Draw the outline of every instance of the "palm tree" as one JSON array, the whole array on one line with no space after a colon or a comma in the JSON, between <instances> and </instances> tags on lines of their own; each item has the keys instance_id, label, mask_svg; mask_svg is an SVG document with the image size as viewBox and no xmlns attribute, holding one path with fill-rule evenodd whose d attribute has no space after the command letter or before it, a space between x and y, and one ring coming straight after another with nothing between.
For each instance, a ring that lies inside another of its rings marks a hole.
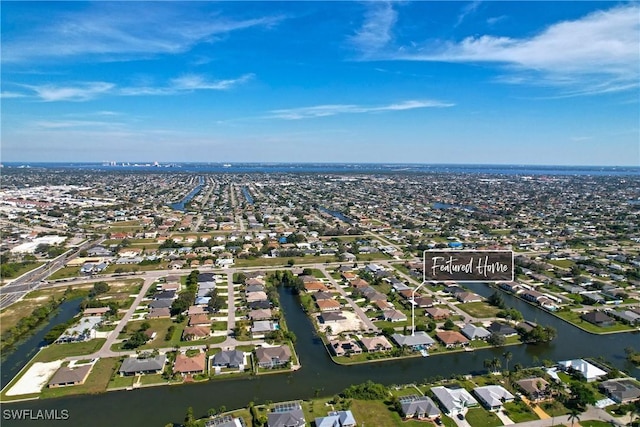
<instances>
[{"instance_id":1,"label":"palm tree","mask_svg":"<svg viewBox=\"0 0 640 427\"><path fill-rule=\"evenodd\" d=\"M493 369L493 373L498 372L501 366L501 363L499 358L495 357L496 358L493 358L491 362Z\"/></svg>"},{"instance_id":2,"label":"palm tree","mask_svg":"<svg viewBox=\"0 0 640 427\"><path fill-rule=\"evenodd\" d=\"M581 412L576 409L572 409L568 417L568 421L570 421L572 426L573 427L574 427L575 423L580 421L580 418Z\"/></svg>"},{"instance_id":3,"label":"palm tree","mask_svg":"<svg viewBox=\"0 0 640 427\"><path fill-rule=\"evenodd\" d=\"M513 358L513 354L509 351L505 351L502 355L505 361L506 370L508 371L509 369L509 361Z\"/></svg>"}]
</instances>

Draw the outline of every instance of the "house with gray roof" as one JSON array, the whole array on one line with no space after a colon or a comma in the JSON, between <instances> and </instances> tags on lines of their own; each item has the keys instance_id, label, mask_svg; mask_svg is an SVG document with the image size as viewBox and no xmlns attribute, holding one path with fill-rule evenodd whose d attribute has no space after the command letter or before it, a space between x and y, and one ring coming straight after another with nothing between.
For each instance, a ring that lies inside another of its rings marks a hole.
<instances>
[{"instance_id":1,"label":"house with gray roof","mask_svg":"<svg viewBox=\"0 0 640 427\"><path fill-rule=\"evenodd\" d=\"M222 351L214 355L211 360L212 366L218 368L236 368L242 370L244 369L245 361L245 357L244 352L237 350L228 350L226 351Z\"/></svg>"},{"instance_id":2,"label":"house with gray roof","mask_svg":"<svg viewBox=\"0 0 640 427\"><path fill-rule=\"evenodd\" d=\"M486 385L488 386L477 387L473 390L475 394L480 400L486 408L492 411L499 410L505 402L510 402L514 400L514 396L502 386L496 385Z\"/></svg>"},{"instance_id":3,"label":"house with gray roof","mask_svg":"<svg viewBox=\"0 0 640 427\"><path fill-rule=\"evenodd\" d=\"M436 405L430 398L426 396L411 395L399 398L404 416L406 418L429 419L433 419L439 416L441 412Z\"/></svg>"},{"instance_id":4,"label":"house with gray roof","mask_svg":"<svg viewBox=\"0 0 640 427\"><path fill-rule=\"evenodd\" d=\"M405 335L396 333L391 336L394 341L401 347L408 347L413 349L418 350L432 346L435 342L435 340L429 336L426 332L422 331L416 331L414 335Z\"/></svg>"},{"instance_id":5,"label":"house with gray roof","mask_svg":"<svg viewBox=\"0 0 640 427\"><path fill-rule=\"evenodd\" d=\"M449 388L442 386L432 387L431 391L440 403L446 415L451 416L465 412L467 408L477 406L478 404L477 400L467 391L463 388Z\"/></svg>"},{"instance_id":6,"label":"house with gray roof","mask_svg":"<svg viewBox=\"0 0 640 427\"><path fill-rule=\"evenodd\" d=\"M315 419L315 423L316 427L356 427L357 424L351 410L346 411L335 411L329 412L328 416L324 417L319 417Z\"/></svg>"},{"instance_id":7,"label":"house with gray roof","mask_svg":"<svg viewBox=\"0 0 640 427\"><path fill-rule=\"evenodd\" d=\"M268 427L303 427L307 424L301 407L298 403L285 409L276 407L276 409L268 414L267 421Z\"/></svg>"},{"instance_id":8,"label":"house with gray roof","mask_svg":"<svg viewBox=\"0 0 640 427\"><path fill-rule=\"evenodd\" d=\"M461 333L470 340L476 340L478 339L483 340L489 337L492 334L488 330L483 327L474 325L471 323L464 325L460 330Z\"/></svg>"},{"instance_id":9,"label":"house with gray roof","mask_svg":"<svg viewBox=\"0 0 640 427\"><path fill-rule=\"evenodd\" d=\"M282 345L275 347L260 347L255 350L256 356L256 360L259 366L263 368L271 368L281 366L287 364L291 359L291 351L288 345Z\"/></svg>"},{"instance_id":10,"label":"house with gray roof","mask_svg":"<svg viewBox=\"0 0 640 427\"><path fill-rule=\"evenodd\" d=\"M129 357L124 360L119 370L120 375L156 374L162 371L166 362L166 355L158 355L154 357L143 358Z\"/></svg>"},{"instance_id":11,"label":"house with gray roof","mask_svg":"<svg viewBox=\"0 0 640 427\"><path fill-rule=\"evenodd\" d=\"M91 371L93 364L87 364L75 367L64 366L58 369L47 385L50 388L83 384Z\"/></svg>"},{"instance_id":12,"label":"house with gray roof","mask_svg":"<svg viewBox=\"0 0 640 427\"><path fill-rule=\"evenodd\" d=\"M631 402L640 398L640 385L636 382L630 379L614 379L605 381L600 384L600 387L611 399L620 404Z\"/></svg>"}]
</instances>

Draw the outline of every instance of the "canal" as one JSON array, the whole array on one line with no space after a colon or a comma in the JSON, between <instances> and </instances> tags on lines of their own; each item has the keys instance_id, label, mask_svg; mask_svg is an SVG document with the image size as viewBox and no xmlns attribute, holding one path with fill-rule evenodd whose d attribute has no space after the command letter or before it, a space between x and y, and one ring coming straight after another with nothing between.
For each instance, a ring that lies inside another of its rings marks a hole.
<instances>
[{"instance_id":1,"label":"canal","mask_svg":"<svg viewBox=\"0 0 640 427\"><path fill-rule=\"evenodd\" d=\"M5 406L12 409L51 410L69 410L70 419L66 421L48 421L41 425L54 426L163 426L170 422L182 422L188 406L193 407L195 416L205 416L209 408L225 405L228 409L243 407L249 402L279 401L311 398L318 389L320 395L334 395L351 384L372 380L386 384L409 383L439 376L484 372L483 363L485 359L501 356L505 348L479 350L452 354L352 366L335 365L328 356L319 338L315 336L312 325L300 307L299 300L284 289L280 289L281 306L285 313L287 323L298 338L296 348L303 367L298 372L230 380L216 380L198 384L156 387L127 391L18 403ZM558 330L558 338L552 343L536 345L524 345L507 347L514 354L510 364L520 363L525 366L540 364L543 359L558 360L581 357L603 357L616 366L637 376L638 372L624 357L624 347L639 348L640 336L638 332L598 336L584 332L508 294L503 294L505 302L521 311L526 319L552 326ZM472 291L489 296L494 290L483 284L469 284ZM28 422L3 419L2 426L23 426Z\"/></svg>"},{"instance_id":2,"label":"canal","mask_svg":"<svg viewBox=\"0 0 640 427\"><path fill-rule=\"evenodd\" d=\"M169 204L170 207L175 210L184 211L187 204L201 191L203 187L205 182L203 177L199 177L198 185L179 202Z\"/></svg>"},{"instance_id":3,"label":"canal","mask_svg":"<svg viewBox=\"0 0 640 427\"><path fill-rule=\"evenodd\" d=\"M322 212L326 213L338 219L351 225L355 222L354 220L346 216L342 213L338 211L328 209L324 207L320 206L317 209Z\"/></svg>"}]
</instances>

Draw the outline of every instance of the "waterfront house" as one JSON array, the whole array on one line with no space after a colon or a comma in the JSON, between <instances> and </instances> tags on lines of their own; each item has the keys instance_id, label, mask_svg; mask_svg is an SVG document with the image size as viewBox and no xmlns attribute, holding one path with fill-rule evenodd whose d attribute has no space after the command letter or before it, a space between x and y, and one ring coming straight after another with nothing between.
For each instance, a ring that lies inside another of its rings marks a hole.
<instances>
[{"instance_id":1,"label":"waterfront house","mask_svg":"<svg viewBox=\"0 0 640 427\"><path fill-rule=\"evenodd\" d=\"M463 303L479 302L482 301L482 297L479 295L472 292L459 292L455 294L457 300Z\"/></svg>"},{"instance_id":2,"label":"waterfront house","mask_svg":"<svg viewBox=\"0 0 640 427\"><path fill-rule=\"evenodd\" d=\"M401 405L403 415L405 419L413 418L422 420L427 419L433 419L441 415L441 413L437 406L429 396L410 395L401 397L398 399Z\"/></svg>"},{"instance_id":3,"label":"waterfront house","mask_svg":"<svg viewBox=\"0 0 640 427\"><path fill-rule=\"evenodd\" d=\"M392 339L401 347L408 347L414 350L419 350L431 347L435 342L426 332L422 331L418 331L411 335L406 335L395 333L392 335Z\"/></svg>"},{"instance_id":4,"label":"waterfront house","mask_svg":"<svg viewBox=\"0 0 640 427\"><path fill-rule=\"evenodd\" d=\"M224 350L212 356L211 361L213 367L218 368L235 368L243 371L245 364L245 357L244 352L237 350Z\"/></svg>"},{"instance_id":5,"label":"waterfront house","mask_svg":"<svg viewBox=\"0 0 640 427\"><path fill-rule=\"evenodd\" d=\"M124 360L119 370L119 375L130 375L153 374L161 373L166 362L166 355L156 355L158 356L142 358L129 357Z\"/></svg>"},{"instance_id":6,"label":"waterfront house","mask_svg":"<svg viewBox=\"0 0 640 427\"><path fill-rule=\"evenodd\" d=\"M519 387L529 398L531 400L535 402L539 401L543 399L547 396L548 390L548 382L544 379L540 377L534 377L532 378L528 378L517 381L516 383Z\"/></svg>"},{"instance_id":7,"label":"waterfront house","mask_svg":"<svg viewBox=\"0 0 640 427\"><path fill-rule=\"evenodd\" d=\"M333 411L328 413L328 416L324 417L319 417L315 419L315 427L356 427L357 425L356 421L351 411L347 410L348 411Z\"/></svg>"},{"instance_id":8,"label":"waterfront house","mask_svg":"<svg viewBox=\"0 0 640 427\"><path fill-rule=\"evenodd\" d=\"M382 336L377 336L373 337L362 337L360 340L365 350L369 353L384 351L390 351L393 347L386 337Z\"/></svg>"},{"instance_id":9,"label":"waterfront house","mask_svg":"<svg viewBox=\"0 0 640 427\"><path fill-rule=\"evenodd\" d=\"M254 321L251 328L251 332L254 337L263 336L268 333L272 331L276 330L276 324L269 320L262 320L260 321Z\"/></svg>"},{"instance_id":10,"label":"waterfront house","mask_svg":"<svg viewBox=\"0 0 640 427\"><path fill-rule=\"evenodd\" d=\"M491 411L496 411L502 408L503 404L506 402L510 402L514 400L514 396L502 386L498 385L486 385L488 386L477 387L473 390L475 394L486 408Z\"/></svg>"},{"instance_id":11,"label":"waterfront house","mask_svg":"<svg viewBox=\"0 0 640 427\"><path fill-rule=\"evenodd\" d=\"M481 326L477 326L472 324L473 323L468 323L463 326L459 331L470 340L475 340L477 339L484 340L492 334L488 330Z\"/></svg>"},{"instance_id":12,"label":"waterfront house","mask_svg":"<svg viewBox=\"0 0 640 427\"><path fill-rule=\"evenodd\" d=\"M449 388L442 386L438 386L436 387L432 387L431 390L435 397L440 403L444 411L447 416L453 416L460 413L463 413L467 408L477 406L478 402L468 391L463 388Z\"/></svg>"},{"instance_id":13,"label":"waterfront house","mask_svg":"<svg viewBox=\"0 0 640 427\"><path fill-rule=\"evenodd\" d=\"M290 402L292 403L281 404L277 404L273 411L268 414L267 419L267 427L303 427L307 424L300 404L296 402Z\"/></svg>"},{"instance_id":14,"label":"waterfront house","mask_svg":"<svg viewBox=\"0 0 640 427\"><path fill-rule=\"evenodd\" d=\"M206 366L206 356L204 352L200 352L194 356L188 356L185 354L178 354L174 363L173 371L176 373L182 374L183 376L204 373Z\"/></svg>"},{"instance_id":15,"label":"waterfront house","mask_svg":"<svg viewBox=\"0 0 640 427\"><path fill-rule=\"evenodd\" d=\"M571 360L562 361L558 362L558 366L562 369L566 371L573 372L577 372L587 380L587 382L591 382L607 374L605 371L586 361L582 359L575 359Z\"/></svg>"},{"instance_id":16,"label":"waterfront house","mask_svg":"<svg viewBox=\"0 0 640 427\"><path fill-rule=\"evenodd\" d=\"M325 312L321 313L318 317L318 319L321 324L336 323L346 320L346 317L342 315L342 311L328 311L330 312Z\"/></svg>"},{"instance_id":17,"label":"waterfront house","mask_svg":"<svg viewBox=\"0 0 640 427\"><path fill-rule=\"evenodd\" d=\"M487 329L491 333L502 336L506 337L517 336L517 330L508 325L502 323L496 322L492 322Z\"/></svg>"},{"instance_id":18,"label":"waterfront house","mask_svg":"<svg viewBox=\"0 0 640 427\"><path fill-rule=\"evenodd\" d=\"M320 300L315 302L321 312L332 311L336 311L341 309L341 305L338 301L334 300Z\"/></svg>"},{"instance_id":19,"label":"waterfront house","mask_svg":"<svg viewBox=\"0 0 640 427\"><path fill-rule=\"evenodd\" d=\"M282 345L281 346L271 347L260 347L255 350L257 363L260 368L272 368L285 365L290 362L292 353L288 345Z\"/></svg>"},{"instance_id":20,"label":"waterfront house","mask_svg":"<svg viewBox=\"0 0 640 427\"><path fill-rule=\"evenodd\" d=\"M244 421L238 417L233 417L229 415L223 415L221 416L217 416L213 418L206 421L203 427L245 427Z\"/></svg>"},{"instance_id":21,"label":"waterfront house","mask_svg":"<svg viewBox=\"0 0 640 427\"><path fill-rule=\"evenodd\" d=\"M362 350L355 340L351 339L346 339L344 340L332 340L328 343L331 349L336 356L346 356L352 354L361 354Z\"/></svg>"},{"instance_id":22,"label":"waterfront house","mask_svg":"<svg viewBox=\"0 0 640 427\"><path fill-rule=\"evenodd\" d=\"M469 344L469 340L463 335L459 332L455 331L441 331L436 333L436 338L444 344L446 348L453 348L457 346L465 346Z\"/></svg>"},{"instance_id":23,"label":"waterfront house","mask_svg":"<svg viewBox=\"0 0 640 427\"><path fill-rule=\"evenodd\" d=\"M248 318L252 320L267 320L271 318L272 317L272 313L270 309L259 309L255 310L251 310L248 315Z\"/></svg>"},{"instance_id":24,"label":"waterfront house","mask_svg":"<svg viewBox=\"0 0 640 427\"><path fill-rule=\"evenodd\" d=\"M580 315L581 319L600 327L606 327L615 325L615 320L603 312L601 311L594 311Z\"/></svg>"},{"instance_id":25,"label":"waterfront house","mask_svg":"<svg viewBox=\"0 0 640 427\"><path fill-rule=\"evenodd\" d=\"M78 385L83 384L91 371L94 364L87 364L85 365L72 367L66 366L59 368L48 383L48 388Z\"/></svg>"}]
</instances>

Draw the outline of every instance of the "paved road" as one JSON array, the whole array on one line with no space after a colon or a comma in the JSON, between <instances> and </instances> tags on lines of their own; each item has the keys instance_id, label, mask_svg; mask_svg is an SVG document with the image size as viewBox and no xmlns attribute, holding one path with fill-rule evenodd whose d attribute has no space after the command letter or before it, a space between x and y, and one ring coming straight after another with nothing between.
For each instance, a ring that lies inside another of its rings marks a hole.
<instances>
[{"instance_id":1,"label":"paved road","mask_svg":"<svg viewBox=\"0 0 640 427\"><path fill-rule=\"evenodd\" d=\"M233 331L235 327L235 306L234 289L235 289L233 281L233 277L234 273L227 273L228 295L228 328L227 328L229 335L233 334Z\"/></svg>"},{"instance_id":2,"label":"paved road","mask_svg":"<svg viewBox=\"0 0 640 427\"><path fill-rule=\"evenodd\" d=\"M316 265L315 268L319 269L329 280L333 287L346 299L348 303L366 326L370 330L377 332L380 330L359 306L348 296L344 290L326 270L323 265Z\"/></svg>"}]
</instances>

